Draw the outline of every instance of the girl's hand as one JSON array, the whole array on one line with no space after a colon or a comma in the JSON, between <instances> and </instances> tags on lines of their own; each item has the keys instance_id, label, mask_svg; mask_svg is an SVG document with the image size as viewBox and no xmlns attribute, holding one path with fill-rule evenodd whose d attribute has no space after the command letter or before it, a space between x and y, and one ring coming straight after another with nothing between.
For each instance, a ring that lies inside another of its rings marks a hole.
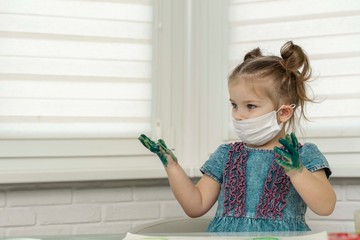
<instances>
[{"instance_id":1,"label":"girl's hand","mask_svg":"<svg viewBox=\"0 0 360 240\"><path fill-rule=\"evenodd\" d=\"M274 151L278 154L281 156L277 159L276 157L276 162L281 166L284 168L285 172L288 176L293 174L295 170L295 172L302 172L303 168L300 157L299 152L299 146L298 141L294 133L290 133L292 135L286 134L285 138L283 138L279 139L279 143L281 143L284 147L284 149L278 147L274 147Z\"/></svg>"},{"instance_id":2,"label":"girl's hand","mask_svg":"<svg viewBox=\"0 0 360 240\"><path fill-rule=\"evenodd\" d=\"M156 154L160 159L162 163L165 167L167 167L169 163L168 158L171 159L172 162L177 163L177 159L170 149L168 149L165 143L162 139L159 139L157 143L156 143L146 136L147 135L141 134L138 139L139 139L142 144L152 152Z\"/></svg>"}]
</instances>

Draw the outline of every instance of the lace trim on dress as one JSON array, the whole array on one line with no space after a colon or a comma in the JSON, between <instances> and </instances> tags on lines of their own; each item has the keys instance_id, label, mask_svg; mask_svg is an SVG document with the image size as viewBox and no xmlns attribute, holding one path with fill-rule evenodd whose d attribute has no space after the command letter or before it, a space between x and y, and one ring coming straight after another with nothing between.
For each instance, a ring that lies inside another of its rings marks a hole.
<instances>
[{"instance_id":1,"label":"lace trim on dress","mask_svg":"<svg viewBox=\"0 0 360 240\"><path fill-rule=\"evenodd\" d=\"M235 211L234 212L234 217L241 217L245 216L245 204L246 182L246 163L248 155L244 145L240 142L230 144L229 156L223 173L225 182L224 183L224 211L223 215L229 215L231 210ZM239 153L239 156L233 160L234 153Z\"/></svg>"},{"instance_id":2,"label":"lace trim on dress","mask_svg":"<svg viewBox=\"0 0 360 240\"><path fill-rule=\"evenodd\" d=\"M278 165L275 161L276 157L281 157L275 152L271 166L269 170L267 178L265 182L262 196L256 210L256 217L277 219L276 218L284 219L283 218L282 210L286 207L287 203L285 198L288 193L290 189L290 180L285 173L284 169Z\"/></svg>"}]
</instances>

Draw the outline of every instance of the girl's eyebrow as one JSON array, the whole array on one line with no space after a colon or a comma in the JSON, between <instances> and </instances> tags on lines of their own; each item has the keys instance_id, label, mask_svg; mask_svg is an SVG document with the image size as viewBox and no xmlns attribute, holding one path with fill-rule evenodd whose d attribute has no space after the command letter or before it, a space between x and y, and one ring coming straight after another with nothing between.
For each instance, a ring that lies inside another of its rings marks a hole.
<instances>
[{"instance_id":1,"label":"girl's eyebrow","mask_svg":"<svg viewBox=\"0 0 360 240\"><path fill-rule=\"evenodd\" d=\"M261 102L261 100L256 98L248 98L250 99L241 100L241 103L247 104L250 103L257 103ZM229 97L229 101L235 103L236 101L230 98Z\"/></svg>"}]
</instances>

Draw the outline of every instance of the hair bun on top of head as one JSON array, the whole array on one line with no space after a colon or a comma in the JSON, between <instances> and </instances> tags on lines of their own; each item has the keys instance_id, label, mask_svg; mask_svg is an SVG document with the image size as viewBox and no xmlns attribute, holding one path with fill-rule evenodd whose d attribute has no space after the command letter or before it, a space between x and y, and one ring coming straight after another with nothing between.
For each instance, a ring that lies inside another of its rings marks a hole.
<instances>
[{"instance_id":1,"label":"hair bun on top of head","mask_svg":"<svg viewBox=\"0 0 360 240\"><path fill-rule=\"evenodd\" d=\"M263 56L261 51L258 47L249 52L244 56L244 61L246 61L246 60L255 58Z\"/></svg>"},{"instance_id":2,"label":"hair bun on top of head","mask_svg":"<svg viewBox=\"0 0 360 240\"><path fill-rule=\"evenodd\" d=\"M308 58L305 53L301 47L297 45L293 44L293 42L291 41L287 41L281 48L280 53L283 60L284 68L285 68L287 72L291 72L295 74L296 75L300 74L302 77L306 79L310 74L311 68L310 70Z\"/></svg>"}]
</instances>

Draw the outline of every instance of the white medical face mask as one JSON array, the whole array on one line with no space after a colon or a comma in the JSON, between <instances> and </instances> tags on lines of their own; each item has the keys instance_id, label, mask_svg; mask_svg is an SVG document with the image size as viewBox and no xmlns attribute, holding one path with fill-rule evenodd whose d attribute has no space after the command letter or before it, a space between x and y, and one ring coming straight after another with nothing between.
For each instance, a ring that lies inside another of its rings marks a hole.
<instances>
[{"instance_id":1,"label":"white medical face mask","mask_svg":"<svg viewBox=\"0 0 360 240\"><path fill-rule=\"evenodd\" d=\"M239 138L245 143L258 146L266 143L273 139L281 130L284 123L278 124L277 119L277 112L281 110L285 106L282 106L276 111L271 112L258 117L243 120L239 120L233 119L233 123L235 131ZM291 107L295 107L292 104Z\"/></svg>"}]
</instances>

